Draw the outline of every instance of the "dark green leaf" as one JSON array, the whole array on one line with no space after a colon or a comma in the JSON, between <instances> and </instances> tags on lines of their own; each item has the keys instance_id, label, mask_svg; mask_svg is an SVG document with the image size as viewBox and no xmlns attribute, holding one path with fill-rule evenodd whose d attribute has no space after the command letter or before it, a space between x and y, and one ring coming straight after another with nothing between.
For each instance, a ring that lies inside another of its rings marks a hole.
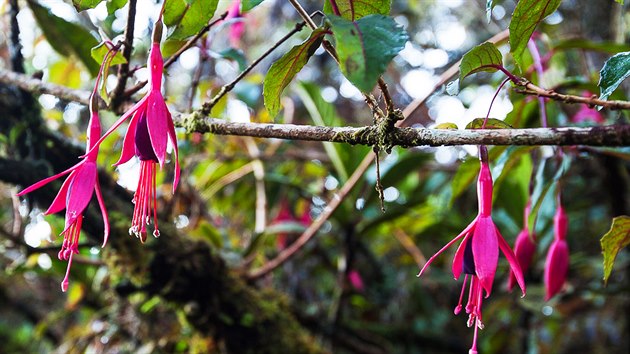
<instances>
[{"instance_id":1,"label":"dark green leaf","mask_svg":"<svg viewBox=\"0 0 630 354\"><path fill-rule=\"evenodd\" d=\"M271 116L275 117L280 109L280 100L282 92L295 76L303 67L314 53L321 43L325 29L319 28L312 32L308 39L302 43L295 46L272 65L265 76L263 91L264 103Z\"/></svg>"},{"instance_id":2,"label":"dark green leaf","mask_svg":"<svg viewBox=\"0 0 630 354\"><path fill-rule=\"evenodd\" d=\"M493 118L488 118L484 129L511 129L514 128L502 120L497 119ZM474 118L471 122L467 124L466 129L481 129L486 118Z\"/></svg>"},{"instance_id":3,"label":"dark green leaf","mask_svg":"<svg viewBox=\"0 0 630 354\"><path fill-rule=\"evenodd\" d=\"M247 12L251 10L255 7L257 6L265 0L243 0L241 3L241 13L243 13Z\"/></svg>"},{"instance_id":4,"label":"dark green leaf","mask_svg":"<svg viewBox=\"0 0 630 354\"><path fill-rule=\"evenodd\" d=\"M600 99L606 100L621 83L624 80L630 76L630 51L628 52L618 53L606 61L600 72L600 79L598 85L601 90Z\"/></svg>"},{"instance_id":5,"label":"dark green leaf","mask_svg":"<svg viewBox=\"0 0 630 354\"><path fill-rule=\"evenodd\" d=\"M406 31L391 18L381 15L369 15L353 22L331 14L330 19L336 43L341 69L347 79L363 92L370 92L380 76L385 70L390 61L403 49L408 37Z\"/></svg>"},{"instance_id":6,"label":"dark green leaf","mask_svg":"<svg viewBox=\"0 0 630 354\"><path fill-rule=\"evenodd\" d=\"M603 42L599 41L597 42L579 38L577 39L572 39L564 40L556 44L553 48L554 51L570 49L583 49L613 54L626 51L630 51L630 45L620 43L608 42Z\"/></svg>"},{"instance_id":7,"label":"dark green leaf","mask_svg":"<svg viewBox=\"0 0 630 354\"><path fill-rule=\"evenodd\" d=\"M460 84L463 79L471 74L483 71L490 72L496 71L502 67L502 55L493 43L486 42L475 47L465 54L462 58L460 65Z\"/></svg>"},{"instance_id":8,"label":"dark green leaf","mask_svg":"<svg viewBox=\"0 0 630 354\"><path fill-rule=\"evenodd\" d=\"M164 22L169 28L173 27L173 29L169 29L170 34L168 38L177 39L183 39L196 34L208 23L213 16L217 7L218 0L167 0L164 11Z\"/></svg>"},{"instance_id":9,"label":"dark green leaf","mask_svg":"<svg viewBox=\"0 0 630 354\"><path fill-rule=\"evenodd\" d=\"M391 6L391 0L325 0L324 3L323 12L328 15L336 15L351 21L355 21L365 16L374 14L389 15ZM333 1L335 4L334 8L332 5Z\"/></svg>"},{"instance_id":10,"label":"dark green leaf","mask_svg":"<svg viewBox=\"0 0 630 354\"><path fill-rule=\"evenodd\" d=\"M600 240L604 261L603 259L604 273L604 281L606 284L612 271L615 259L619 251L630 244L630 216L623 215L623 216L614 217L611 228Z\"/></svg>"},{"instance_id":11,"label":"dark green leaf","mask_svg":"<svg viewBox=\"0 0 630 354\"><path fill-rule=\"evenodd\" d=\"M551 14L559 7L561 0L520 0L517 5L513 13L509 28L509 36L510 50L518 67L522 67L522 56L529 40L537 25L545 18Z\"/></svg>"},{"instance_id":12,"label":"dark green leaf","mask_svg":"<svg viewBox=\"0 0 630 354\"><path fill-rule=\"evenodd\" d=\"M74 6L77 10L78 11L82 11L88 9L90 9L96 7L99 3L103 1L104 0L72 0Z\"/></svg>"},{"instance_id":13,"label":"dark green leaf","mask_svg":"<svg viewBox=\"0 0 630 354\"><path fill-rule=\"evenodd\" d=\"M52 14L47 8L43 7L34 1L27 1L30 7L36 20L50 44L56 51L65 56L75 56L86 66L90 73L94 76L98 73L99 65L93 60L90 49L98 45L98 41L87 31L83 27L67 21Z\"/></svg>"}]
</instances>

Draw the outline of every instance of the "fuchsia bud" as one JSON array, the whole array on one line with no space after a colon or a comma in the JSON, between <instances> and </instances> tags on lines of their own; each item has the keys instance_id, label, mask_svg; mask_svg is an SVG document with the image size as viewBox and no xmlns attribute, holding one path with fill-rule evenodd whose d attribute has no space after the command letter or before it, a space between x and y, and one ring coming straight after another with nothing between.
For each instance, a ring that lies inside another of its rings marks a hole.
<instances>
[{"instance_id":1,"label":"fuchsia bud","mask_svg":"<svg viewBox=\"0 0 630 354\"><path fill-rule=\"evenodd\" d=\"M545 300L548 301L561 290L565 282L569 266L569 252L568 245L566 241L566 237L568 225L567 217L563 207L559 203L554 219L554 240L551 245L548 252L545 267L544 277L545 287Z\"/></svg>"},{"instance_id":2,"label":"fuchsia bud","mask_svg":"<svg viewBox=\"0 0 630 354\"><path fill-rule=\"evenodd\" d=\"M528 229L528 221L531 208L530 202L528 200L524 213L524 223L523 228L516 238L514 250L517 259L524 276L531 265L536 250L535 235L532 231L531 235ZM508 280L508 290L511 291L516 283L516 279L513 272L510 272Z\"/></svg>"}]
</instances>

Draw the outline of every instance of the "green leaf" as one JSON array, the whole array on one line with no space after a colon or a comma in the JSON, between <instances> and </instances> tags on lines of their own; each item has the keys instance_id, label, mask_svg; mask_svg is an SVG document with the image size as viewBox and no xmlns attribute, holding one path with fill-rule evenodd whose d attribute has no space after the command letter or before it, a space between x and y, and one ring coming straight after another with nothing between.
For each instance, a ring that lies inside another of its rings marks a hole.
<instances>
[{"instance_id":1,"label":"green leaf","mask_svg":"<svg viewBox=\"0 0 630 354\"><path fill-rule=\"evenodd\" d=\"M280 101L282 92L295 76L304 66L322 42L325 29L319 28L312 32L308 39L302 43L295 46L272 65L265 76L263 90L264 103L271 116L275 117L280 109Z\"/></svg>"},{"instance_id":2,"label":"green leaf","mask_svg":"<svg viewBox=\"0 0 630 354\"><path fill-rule=\"evenodd\" d=\"M167 0L164 11L164 22L169 28L174 26L174 29L170 30L169 38L176 39L184 39L198 33L210 20L213 16L217 7L218 0Z\"/></svg>"},{"instance_id":3,"label":"green leaf","mask_svg":"<svg viewBox=\"0 0 630 354\"><path fill-rule=\"evenodd\" d=\"M91 49L91 55L94 60L100 65L103 61L110 48L104 43L106 42L101 42L96 46ZM117 65L127 63L127 61L120 51L117 51L115 55L109 59L109 65Z\"/></svg>"},{"instance_id":4,"label":"green leaf","mask_svg":"<svg viewBox=\"0 0 630 354\"><path fill-rule=\"evenodd\" d=\"M434 129L442 129L457 130L458 128L458 126L454 123L447 122L445 123L441 123L434 127Z\"/></svg>"},{"instance_id":5,"label":"green leaf","mask_svg":"<svg viewBox=\"0 0 630 354\"><path fill-rule=\"evenodd\" d=\"M624 80L630 76L630 51L628 52L618 53L606 61L600 72L600 79L598 85L601 90L600 99L606 100L621 83Z\"/></svg>"},{"instance_id":6,"label":"green leaf","mask_svg":"<svg viewBox=\"0 0 630 354\"><path fill-rule=\"evenodd\" d=\"M502 55L493 43L486 42L475 47L465 54L462 58L460 65L460 76L459 80L460 84L464 78L472 74L483 71L490 72L494 72L498 70L502 67Z\"/></svg>"},{"instance_id":7,"label":"green leaf","mask_svg":"<svg viewBox=\"0 0 630 354\"><path fill-rule=\"evenodd\" d=\"M391 0L324 0L323 12L328 15L336 15L351 21L355 21L365 16L374 14L389 15L391 6ZM333 8L332 3L336 3Z\"/></svg>"},{"instance_id":8,"label":"green leaf","mask_svg":"<svg viewBox=\"0 0 630 354\"><path fill-rule=\"evenodd\" d=\"M545 18L551 14L559 7L561 0L520 0L517 4L512 16L509 28L509 36L510 50L518 67L523 66L522 56L529 40L537 25Z\"/></svg>"},{"instance_id":9,"label":"green leaf","mask_svg":"<svg viewBox=\"0 0 630 354\"><path fill-rule=\"evenodd\" d=\"M622 5L624 5L624 0L615 0L616 2Z\"/></svg>"},{"instance_id":10,"label":"green leaf","mask_svg":"<svg viewBox=\"0 0 630 354\"><path fill-rule=\"evenodd\" d=\"M223 58L233 60L237 63L240 71L244 71L246 69L247 65L245 55L243 51L239 49L233 48L229 48L217 53Z\"/></svg>"},{"instance_id":11,"label":"green leaf","mask_svg":"<svg viewBox=\"0 0 630 354\"><path fill-rule=\"evenodd\" d=\"M606 284L611 274L615 259L619 251L630 244L630 216L623 215L623 216L614 217L611 228L600 240L604 259L603 261L604 271L604 281Z\"/></svg>"},{"instance_id":12,"label":"green leaf","mask_svg":"<svg viewBox=\"0 0 630 354\"><path fill-rule=\"evenodd\" d=\"M121 8L126 5L127 1L128 0L107 0L107 6L108 14L110 15L114 13L117 10Z\"/></svg>"},{"instance_id":13,"label":"green leaf","mask_svg":"<svg viewBox=\"0 0 630 354\"><path fill-rule=\"evenodd\" d=\"M83 27L65 20L52 14L48 9L31 0L28 3L38 24L51 46L58 52L66 57L75 56L82 62L93 76L97 75L100 66L91 58L91 49L97 45L98 41L87 31Z\"/></svg>"},{"instance_id":14,"label":"green leaf","mask_svg":"<svg viewBox=\"0 0 630 354\"><path fill-rule=\"evenodd\" d=\"M488 118L486 124L485 129L511 129L514 128L504 121L493 118ZM467 124L466 129L481 129L486 118L474 118L471 122Z\"/></svg>"},{"instance_id":15,"label":"green leaf","mask_svg":"<svg viewBox=\"0 0 630 354\"><path fill-rule=\"evenodd\" d=\"M82 11L88 9L90 9L96 7L99 3L103 1L104 0L72 0L72 2L77 11Z\"/></svg>"},{"instance_id":16,"label":"green leaf","mask_svg":"<svg viewBox=\"0 0 630 354\"><path fill-rule=\"evenodd\" d=\"M353 22L331 14L329 18L336 42L336 47L340 62L341 70L348 80L363 92L370 92L380 76L385 70L390 61L403 49L408 37L406 31L391 18L381 15L369 15Z\"/></svg>"},{"instance_id":17,"label":"green leaf","mask_svg":"<svg viewBox=\"0 0 630 354\"><path fill-rule=\"evenodd\" d=\"M255 7L257 6L265 0L243 0L241 3L241 13L243 13L247 12L251 10Z\"/></svg>"}]
</instances>

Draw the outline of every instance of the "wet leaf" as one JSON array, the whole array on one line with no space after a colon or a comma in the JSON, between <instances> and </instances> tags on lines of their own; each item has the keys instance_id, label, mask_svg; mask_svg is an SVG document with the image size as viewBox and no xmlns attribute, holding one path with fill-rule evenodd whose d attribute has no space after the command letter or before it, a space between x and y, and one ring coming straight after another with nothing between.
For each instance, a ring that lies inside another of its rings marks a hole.
<instances>
[{"instance_id":1,"label":"wet leaf","mask_svg":"<svg viewBox=\"0 0 630 354\"><path fill-rule=\"evenodd\" d=\"M510 50L518 67L522 67L523 63L522 56L529 40L537 25L545 18L551 14L559 7L561 0L520 0L517 5L513 13L509 28L509 36Z\"/></svg>"},{"instance_id":2,"label":"wet leaf","mask_svg":"<svg viewBox=\"0 0 630 354\"><path fill-rule=\"evenodd\" d=\"M600 79L598 85L601 90L600 99L606 100L623 81L630 76L630 51L628 52L619 53L613 56L605 62L603 67L600 72Z\"/></svg>"},{"instance_id":3,"label":"wet leaf","mask_svg":"<svg viewBox=\"0 0 630 354\"><path fill-rule=\"evenodd\" d=\"M494 72L498 70L502 67L502 55L493 43L486 42L475 47L464 55L460 64L460 75L459 79L460 84L464 78L472 74L483 71L488 72Z\"/></svg>"}]
</instances>

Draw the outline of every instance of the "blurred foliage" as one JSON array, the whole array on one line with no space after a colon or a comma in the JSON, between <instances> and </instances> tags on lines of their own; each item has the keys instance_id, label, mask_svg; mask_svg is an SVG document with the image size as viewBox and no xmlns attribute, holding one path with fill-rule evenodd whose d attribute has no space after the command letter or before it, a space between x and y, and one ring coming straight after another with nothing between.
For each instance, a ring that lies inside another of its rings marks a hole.
<instances>
[{"instance_id":1,"label":"blurred foliage","mask_svg":"<svg viewBox=\"0 0 630 354\"><path fill-rule=\"evenodd\" d=\"M416 279L419 264L450 240L474 217L477 202L474 187L479 164L467 147L395 149L380 162L387 212L380 212L374 167L366 173L315 237L297 256L254 285L260 288L273 287L285 294L301 324L312 331L330 352L415 353L463 353L468 349L472 335L463 316L452 316L461 288L451 277L448 255L441 256L423 279ZM535 196L535 227L539 249L528 277L526 298L504 291L508 263L501 259L494 293L484 304L485 329L480 333L480 353L627 353L630 347L628 331L630 257L626 248L619 252L608 285L604 287L600 239L610 228L612 217L630 214L630 149L563 148L572 163L561 170L551 147L494 147L489 151L495 184L494 221L511 245L523 224L523 210L531 188ZM143 281L129 278L117 252L85 241L72 269L70 290L64 294L58 289L66 264L56 259L63 223L60 216L43 217L41 208L15 198L18 187L4 184L0 185L0 353L71 352L106 353L189 353L226 352L212 333L202 333L187 322L184 314L195 309L178 307L140 291L128 296L123 288ZM187 239L207 242L235 269L254 269L280 253L320 214L368 153L369 147L179 133L183 179L176 195L171 197L170 186L163 184L157 194L163 211ZM508 26L516 1L491 1L491 21L487 23L485 1L418 1L392 0L391 14L410 36L406 49L390 64L384 74L395 102L401 108L423 95L422 90L466 52ZM317 50L285 91L279 115L271 114L264 108L262 82L272 63L309 37L304 30L266 59L214 108L212 116L226 120L339 126L372 124L373 116L358 92L344 77L335 62L322 50ZM565 0L549 19L540 23L534 35L546 65L545 78L538 78L527 50L520 61L524 77L543 86L578 95L597 92L598 71L609 56L630 46L628 9L612 1L579 2ZM165 91L170 108L182 112L199 107L301 20L288 1L265 0L240 18L246 28L238 46L229 41L230 20L219 25L167 70ZM75 88L91 89L88 60L94 63L88 47L78 66L70 50L62 49L88 34L96 46L93 24L113 39L122 34L127 12L123 1L115 0L80 15L72 14L72 26L82 30L65 32L55 45L38 14L59 14L35 5L40 30L27 6L20 12L27 74L41 71L47 81ZM568 280L562 295L544 303L542 279L545 253L553 237L554 196L560 185L569 221L568 241L572 256ZM89 115L85 107L43 95L39 97L46 126L82 144ZM538 100L505 89L499 94L513 105L504 121L515 128L540 127ZM138 1L148 10L136 24L132 65L135 81L144 80L150 28L146 13L156 14L160 7L151 1ZM504 78L501 73L471 75L456 98L461 106L470 110L486 88L493 92ZM409 125L430 126L438 123L439 100L448 96L440 90L407 120ZM580 107L547 101L547 112L551 126L578 125L571 120ZM117 161L122 133L105 141L98 162L104 168ZM134 162L112 173L124 186L135 186ZM0 137L0 157L14 157L12 138L21 127L15 126L13 132ZM603 112L606 123L627 122L628 112ZM0 35L0 66L8 67L7 36ZM609 99L628 100L628 83L624 81ZM57 8L94 7L98 2L67 1ZM300 1L309 13L323 8L323 1ZM117 116L103 111L104 126L109 126ZM215 16L227 10L229 2L219 1ZM256 220L262 214L267 226L256 231ZM116 68L113 64L107 83L115 82ZM515 67L509 54L503 60L505 67ZM140 253L135 258L140 266L148 263ZM176 39L195 33L171 32ZM162 173L158 178L167 183L173 178ZM506 42L496 46L506 54ZM0 25L9 34L8 21ZM167 42L177 49L182 42ZM150 242L170 242L162 238Z\"/></svg>"}]
</instances>

